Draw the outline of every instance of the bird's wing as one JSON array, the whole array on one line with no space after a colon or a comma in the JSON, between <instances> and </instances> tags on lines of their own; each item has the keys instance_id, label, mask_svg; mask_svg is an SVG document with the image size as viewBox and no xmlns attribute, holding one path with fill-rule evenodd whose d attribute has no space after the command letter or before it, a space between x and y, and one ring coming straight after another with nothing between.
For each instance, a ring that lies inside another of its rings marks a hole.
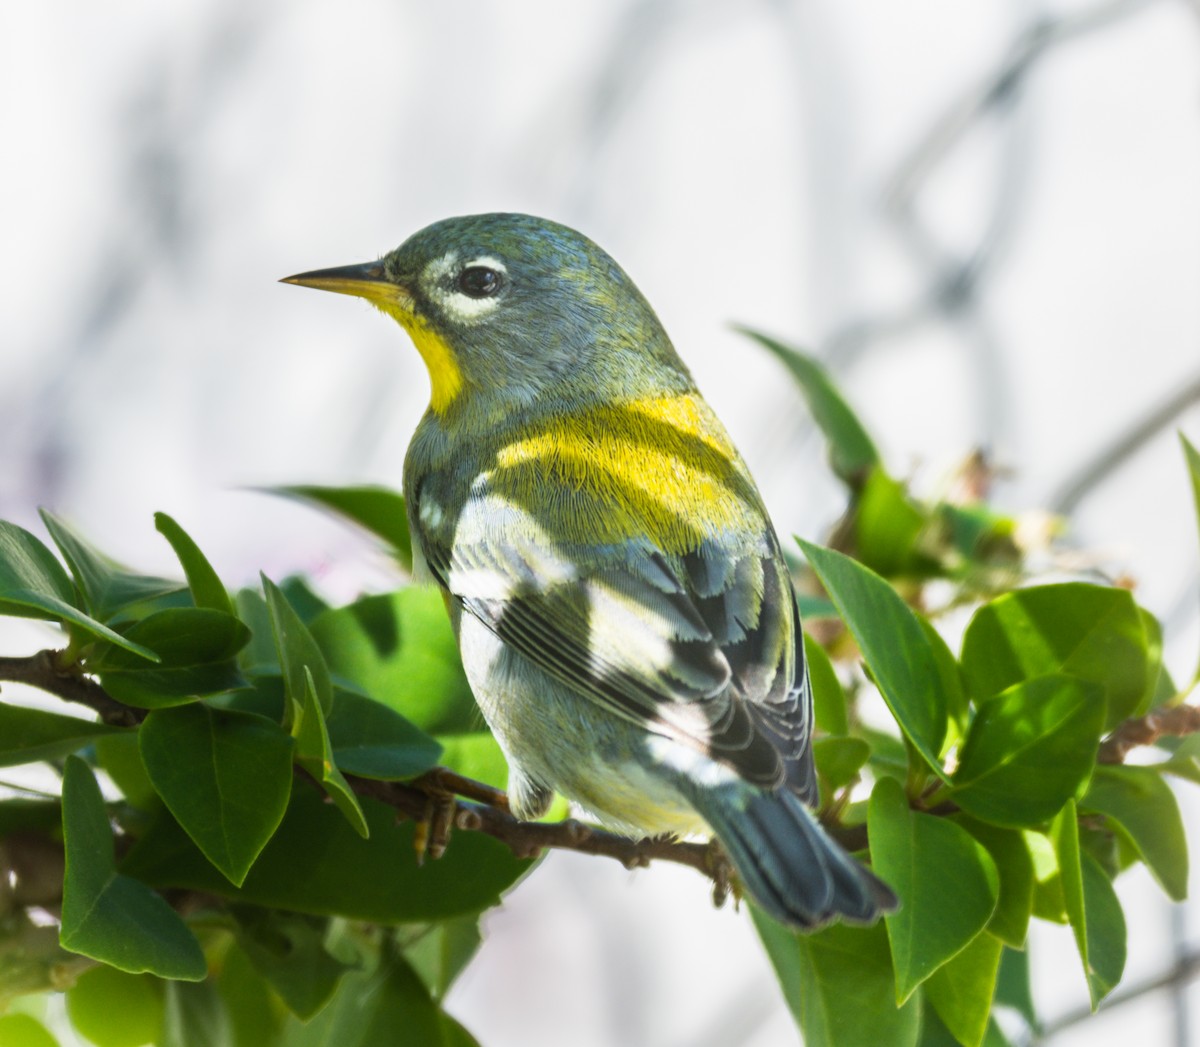
<instances>
[{"instance_id":1,"label":"bird's wing","mask_svg":"<svg viewBox=\"0 0 1200 1047\"><path fill-rule=\"evenodd\" d=\"M816 802L816 785L811 752L812 701L794 597L775 536L770 529L739 542L703 542L684 554L666 554L648 536L618 544L573 544L569 547L551 537L529 512L475 490L452 528L426 526L418 511L413 514L418 538L434 578L472 615L514 649L582 695L649 730L684 741L736 770L744 779L771 789L787 785L808 803Z\"/></svg>"}]
</instances>

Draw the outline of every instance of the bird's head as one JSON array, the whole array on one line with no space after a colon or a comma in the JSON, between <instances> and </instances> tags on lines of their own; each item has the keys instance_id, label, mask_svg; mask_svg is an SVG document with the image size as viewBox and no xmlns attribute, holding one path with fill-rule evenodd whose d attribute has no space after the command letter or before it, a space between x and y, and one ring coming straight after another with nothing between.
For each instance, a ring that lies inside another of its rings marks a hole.
<instances>
[{"instance_id":1,"label":"bird's head","mask_svg":"<svg viewBox=\"0 0 1200 1047\"><path fill-rule=\"evenodd\" d=\"M393 251L374 262L297 274L283 281L364 298L393 317L408 331L431 373L431 408L441 416L472 404L501 412L537 404L561 407L689 390L692 382L649 305L622 269L590 239L558 223L522 214L495 213L445 219L418 232Z\"/></svg>"}]
</instances>

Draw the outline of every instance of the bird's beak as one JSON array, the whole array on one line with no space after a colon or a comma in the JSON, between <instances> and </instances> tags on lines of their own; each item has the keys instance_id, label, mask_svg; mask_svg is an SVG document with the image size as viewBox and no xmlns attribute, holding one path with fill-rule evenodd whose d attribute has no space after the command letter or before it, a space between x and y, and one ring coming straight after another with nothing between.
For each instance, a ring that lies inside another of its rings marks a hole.
<instances>
[{"instance_id":1,"label":"bird's beak","mask_svg":"<svg viewBox=\"0 0 1200 1047\"><path fill-rule=\"evenodd\" d=\"M281 282L314 288L363 298L391 312L398 307L407 312L411 309L412 298L408 290L385 277L381 261L311 271L283 278Z\"/></svg>"}]
</instances>

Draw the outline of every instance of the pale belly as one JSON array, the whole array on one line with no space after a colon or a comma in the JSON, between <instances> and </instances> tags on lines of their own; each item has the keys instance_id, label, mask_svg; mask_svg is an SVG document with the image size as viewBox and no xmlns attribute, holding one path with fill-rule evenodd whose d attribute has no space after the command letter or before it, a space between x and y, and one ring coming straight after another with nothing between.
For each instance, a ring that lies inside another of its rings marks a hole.
<instances>
[{"instance_id":1,"label":"pale belly","mask_svg":"<svg viewBox=\"0 0 1200 1047\"><path fill-rule=\"evenodd\" d=\"M663 747L679 746L603 709L586 696L576 694L505 644L470 614L463 614L457 625L464 669L476 699L510 765L510 793L519 814L533 782L562 793L611 829L635 836L708 832L706 825L671 781L672 773L659 771Z\"/></svg>"}]
</instances>

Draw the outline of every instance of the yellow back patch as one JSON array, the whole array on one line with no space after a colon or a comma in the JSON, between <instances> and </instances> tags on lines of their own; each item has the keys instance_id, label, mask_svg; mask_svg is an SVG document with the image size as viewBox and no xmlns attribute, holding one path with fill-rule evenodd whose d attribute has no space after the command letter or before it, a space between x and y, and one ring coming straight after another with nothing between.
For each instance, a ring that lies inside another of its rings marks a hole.
<instances>
[{"instance_id":1,"label":"yellow back patch","mask_svg":"<svg viewBox=\"0 0 1200 1047\"><path fill-rule=\"evenodd\" d=\"M493 491L524 509L561 542L613 544L646 535L668 554L693 550L704 540L731 531L757 535L765 525L760 499L731 441L707 404L694 393L594 408L577 414L541 420L519 433L499 452L489 485Z\"/></svg>"}]
</instances>

